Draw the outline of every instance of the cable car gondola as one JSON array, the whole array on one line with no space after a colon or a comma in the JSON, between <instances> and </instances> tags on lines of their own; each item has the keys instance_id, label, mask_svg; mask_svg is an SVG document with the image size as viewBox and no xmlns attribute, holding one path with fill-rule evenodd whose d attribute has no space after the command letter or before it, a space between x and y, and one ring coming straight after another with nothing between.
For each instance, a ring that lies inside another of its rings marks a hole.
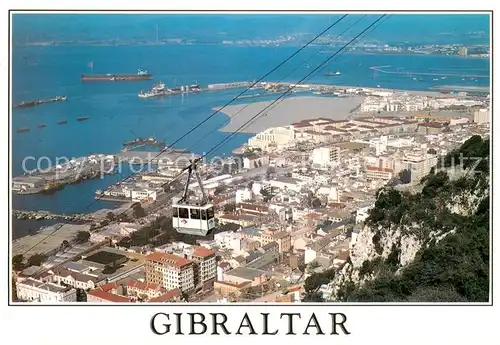
<instances>
[{"instance_id":1,"label":"cable car gondola","mask_svg":"<svg viewBox=\"0 0 500 345\"><path fill-rule=\"evenodd\" d=\"M173 227L177 232L185 234L201 236L206 236L209 232L215 228L214 208L212 203L210 203L205 193L201 179L196 168L196 163L192 162L188 170L188 176L182 197L173 199L172 203L173 213L172 217ZM188 199L188 190L189 184L193 170L202 194L201 200L194 201Z\"/></svg>"}]
</instances>

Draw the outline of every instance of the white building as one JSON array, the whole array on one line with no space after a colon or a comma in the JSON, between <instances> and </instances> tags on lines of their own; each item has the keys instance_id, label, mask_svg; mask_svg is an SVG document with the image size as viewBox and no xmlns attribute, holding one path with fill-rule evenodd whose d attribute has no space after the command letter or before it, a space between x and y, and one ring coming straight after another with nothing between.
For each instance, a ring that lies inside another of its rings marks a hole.
<instances>
[{"instance_id":1,"label":"white building","mask_svg":"<svg viewBox=\"0 0 500 345\"><path fill-rule=\"evenodd\" d=\"M153 201L157 199L157 194L158 194L156 190L152 190L144 188L145 189L135 189L131 191L131 195L132 201L137 202L151 200Z\"/></svg>"},{"instance_id":2,"label":"white building","mask_svg":"<svg viewBox=\"0 0 500 345\"><path fill-rule=\"evenodd\" d=\"M403 158L401 160L401 169L409 169L411 172L411 183L420 181L422 177L426 176L431 170L431 169L437 165L438 159L436 155L426 154L408 154Z\"/></svg>"},{"instance_id":3,"label":"white building","mask_svg":"<svg viewBox=\"0 0 500 345\"><path fill-rule=\"evenodd\" d=\"M364 206L356 210L356 224L361 223L365 221L368 218L370 209L372 209L374 205L367 205L369 206Z\"/></svg>"},{"instance_id":4,"label":"white building","mask_svg":"<svg viewBox=\"0 0 500 345\"><path fill-rule=\"evenodd\" d=\"M284 190L292 190L298 192L300 191L304 183L304 182L300 181L296 179L284 177L277 178L279 179L269 181L270 186L276 188Z\"/></svg>"},{"instance_id":5,"label":"white building","mask_svg":"<svg viewBox=\"0 0 500 345\"><path fill-rule=\"evenodd\" d=\"M470 122L469 118L463 117L459 117L461 118L452 118L450 121L449 125L451 126L455 126L459 125L468 124Z\"/></svg>"},{"instance_id":6,"label":"white building","mask_svg":"<svg viewBox=\"0 0 500 345\"><path fill-rule=\"evenodd\" d=\"M478 124L488 123L490 122L490 118L489 111L488 109L480 109L474 113L474 122Z\"/></svg>"},{"instance_id":7,"label":"white building","mask_svg":"<svg viewBox=\"0 0 500 345\"><path fill-rule=\"evenodd\" d=\"M50 283L55 283L60 285L64 284L75 288L79 288L85 290L94 289L98 280L98 276L94 275L85 274L71 271L62 267L55 267L47 272L52 275L48 277Z\"/></svg>"},{"instance_id":8,"label":"white building","mask_svg":"<svg viewBox=\"0 0 500 345\"><path fill-rule=\"evenodd\" d=\"M245 169L249 169L258 168L269 164L269 157L264 155L264 156L251 155L243 158L243 166Z\"/></svg>"},{"instance_id":9,"label":"white building","mask_svg":"<svg viewBox=\"0 0 500 345\"><path fill-rule=\"evenodd\" d=\"M378 156L381 154L386 152L387 151L388 137L386 136L380 136L382 137L370 139L372 140L369 141L370 148L371 147L375 148L376 152L377 157Z\"/></svg>"},{"instance_id":10,"label":"white building","mask_svg":"<svg viewBox=\"0 0 500 345\"><path fill-rule=\"evenodd\" d=\"M305 251L304 254L304 263L307 264L308 264L316 260L317 254L317 253L315 250L308 247Z\"/></svg>"},{"instance_id":11,"label":"white building","mask_svg":"<svg viewBox=\"0 0 500 345\"><path fill-rule=\"evenodd\" d=\"M236 197L235 195L236 200L236 203L240 203L243 201L251 200L253 198L253 194L251 189L246 188L244 189L238 189L236 192Z\"/></svg>"},{"instance_id":12,"label":"white building","mask_svg":"<svg viewBox=\"0 0 500 345\"><path fill-rule=\"evenodd\" d=\"M339 164L340 158L340 147L322 147L320 148L315 148L313 151L311 156L313 165L318 166L321 168L325 168L335 166Z\"/></svg>"},{"instance_id":13,"label":"white building","mask_svg":"<svg viewBox=\"0 0 500 345\"><path fill-rule=\"evenodd\" d=\"M392 169L375 166L367 166L365 169L366 178L369 180L383 180L387 181L391 179L392 178L394 174L394 170Z\"/></svg>"},{"instance_id":14,"label":"white building","mask_svg":"<svg viewBox=\"0 0 500 345\"><path fill-rule=\"evenodd\" d=\"M284 127L277 127L275 128L270 128L256 135L248 140L248 146L252 148L259 148L265 150L270 146L281 147L289 145L294 139L294 132L292 129Z\"/></svg>"},{"instance_id":15,"label":"white building","mask_svg":"<svg viewBox=\"0 0 500 345\"><path fill-rule=\"evenodd\" d=\"M17 296L20 299L26 301L37 301L41 303L73 302L76 302L76 289L70 287L66 287L48 282L43 282L32 278L28 278L16 282Z\"/></svg>"}]
</instances>

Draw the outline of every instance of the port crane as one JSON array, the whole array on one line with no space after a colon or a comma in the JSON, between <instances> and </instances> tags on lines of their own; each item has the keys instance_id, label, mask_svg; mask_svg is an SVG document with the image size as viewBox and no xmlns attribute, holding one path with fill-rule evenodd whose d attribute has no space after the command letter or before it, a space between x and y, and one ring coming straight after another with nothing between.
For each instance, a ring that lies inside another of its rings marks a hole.
<instances>
[{"instance_id":1,"label":"port crane","mask_svg":"<svg viewBox=\"0 0 500 345\"><path fill-rule=\"evenodd\" d=\"M200 236L205 236L215 228L215 222L214 209L213 205L209 200L204 190L202 182L196 166L196 161L192 161L188 169L188 175L182 196L179 198L173 198L172 203L173 214L172 216L173 228L179 233ZM195 175L202 195L201 199L190 198L189 193L189 183L193 174Z\"/></svg>"}]
</instances>

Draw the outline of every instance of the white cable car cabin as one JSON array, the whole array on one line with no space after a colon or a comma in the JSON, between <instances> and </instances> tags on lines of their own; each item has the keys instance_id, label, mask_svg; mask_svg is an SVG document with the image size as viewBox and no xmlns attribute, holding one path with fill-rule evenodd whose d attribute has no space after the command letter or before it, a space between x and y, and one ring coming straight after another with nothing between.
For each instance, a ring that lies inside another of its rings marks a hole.
<instances>
[{"instance_id":1,"label":"white cable car cabin","mask_svg":"<svg viewBox=\"0 0 500 345\"><path fill-rule=\"evenodd\" d=\"M174 228L177 232L190 235L205 236L215 228L214 208L212 203L208 202L202 183L196 168L195 163L192 163L188 170L189 172L185 187L183 196L180 198L174 198L172 202L173 213L172 218ZM193 169L202 193L202 199L197 201L188 200L188 188L191 176Z\"/></svg>"}]
</instances>

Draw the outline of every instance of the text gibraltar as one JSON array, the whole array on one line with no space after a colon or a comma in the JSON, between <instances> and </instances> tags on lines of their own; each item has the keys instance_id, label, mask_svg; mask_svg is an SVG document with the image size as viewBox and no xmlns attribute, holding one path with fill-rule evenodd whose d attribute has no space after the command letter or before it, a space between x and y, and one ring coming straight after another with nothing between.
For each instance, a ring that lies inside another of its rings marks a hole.
<instances>
[{"instance_id":1,"label":"text gibraltar","mask_svg":"<svg viewBox=\"0 0 500 345\"><path fill-rule=\"evenodd\" d=\"M155 313L150 320L150 330L157 335L229 335L349 335L346 325L347 317L342 313L326 313L318 316L314 313L246 313L239 318L231 314L229 319L225 313Z\"/></svg>"}]
</instances>

